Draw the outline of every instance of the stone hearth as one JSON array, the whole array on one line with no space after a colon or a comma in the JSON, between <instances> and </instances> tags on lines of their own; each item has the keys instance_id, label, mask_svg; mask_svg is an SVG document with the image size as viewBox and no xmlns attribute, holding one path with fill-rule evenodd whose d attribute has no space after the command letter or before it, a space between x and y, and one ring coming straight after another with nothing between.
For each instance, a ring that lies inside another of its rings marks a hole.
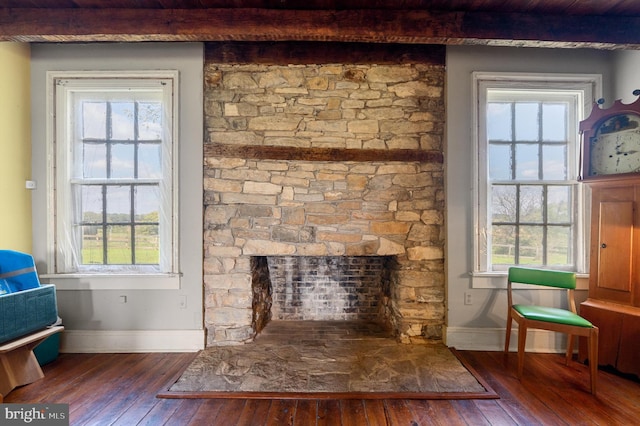
<instances>
[{"instance_id":1,"label":"stone hearth","mask_svg":"<svg viewBox=\"0 0 640 426\"><path fill-rule=\"evenodd\" d=\"M247 345L223 348L210 348L203 351L169 390L171 392L218 392L222 395L238 392L258 392L263 398L265 393L296 393L298 399L304 393L320 394L325 393L369 393L372 397L375 393L398 394L406 397L438 394L439 399L448 393L455 397L464 392L486 397L487 389L462 365L448 348L441 344L403 346L391 338L388 332L374 323L362 321L273 321L255 340Z\"/></svg>"}]
</instances>

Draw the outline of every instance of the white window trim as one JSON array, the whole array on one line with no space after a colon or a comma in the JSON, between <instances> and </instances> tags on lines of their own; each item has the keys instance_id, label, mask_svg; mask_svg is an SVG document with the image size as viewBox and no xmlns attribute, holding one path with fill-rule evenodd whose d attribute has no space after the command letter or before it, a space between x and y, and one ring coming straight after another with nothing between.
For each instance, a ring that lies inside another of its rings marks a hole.
<instances>
[{"instance_id":1,"label":"white window trim","mask_svg":"<svg viewBox=\"0 0 640 426\"><path fill-rule=\"evenodd\" d=\"M480 92L489 81L497 86L507 87L511 86L518 89L525 89L529 87L537 89L541 83L560 86L566 89L584 90L583 105L583 117L587 117L595 100L602 97L602 76L598 74L509 73L479 72L472 72L472 89L472 137L473 155L472 160L473 232L473 269L470 273L473 288L496 289L505 288L506 271L487 271L481 269L481 258L486 250L481 250L481 244L487 240L482 237L483 228L480 223L481 218L480 209L482 197L487 198L486 187L481 184L480 173L486 173L486 159L486 147L480 143L480 134L487 129L480 129L480 120L479 113L481 99L485 96ZM579 288L584 288L585 282L584 278L588 277L588 243L589 203L582 184L578 184L578 205L583 206L578 213L576 228L579 232L576 243L579 251L576 256L577 275L579 279ZM574 162L578 159L576 154Z\"/></svg>"},{"instance_id":2,"label":"white window trim","mask_svg":"<svg viewBox=\"0 0 640 426\"><path fill-rule=\"evenodd\" d=\"M47 260L48 270L39 276L44 279L55 281L58 290L90 290L179 289L181 274L179 270L180 261L179 254L180 241L179 236L179 169L179 151L178 147L179 129L179 72L175 70L154 70L150 71L47 71L46 76L46 118L47 194L47 221L46 228ZM172 214L172 248L171 271L167 273L154 273L146 274L80 273L64 274L56 273L55 268L56 220L55 215L56 197L55 186L56 138L55 113L56 109L55 80L72 78L135 79L173 79L173 112L174 121L172 131L172 190L173 196L171 202Z\"/></svg>"}]
</instances>

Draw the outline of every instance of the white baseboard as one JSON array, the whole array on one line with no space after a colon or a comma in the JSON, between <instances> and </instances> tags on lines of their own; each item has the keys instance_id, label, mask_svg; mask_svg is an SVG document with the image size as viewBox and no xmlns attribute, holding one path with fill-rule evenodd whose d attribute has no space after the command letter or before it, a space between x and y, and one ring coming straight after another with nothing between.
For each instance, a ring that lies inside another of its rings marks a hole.
<instances>
[{"instance_id":1,"label":"white baseboard","mask_svg":"<svg viewBox=\"0 0 640 426\"><path fill-rule=\"evenodd\" d=\"M205 341L205 335L204 330L71 330L65 329L61 335L61 343L60 352L67 353L109 353L174 352L194 352L204 349Z\"/></svg>"},{"instance_id":2,"label":"white baseboard","mask_svg":"<svg viewBox=\"0 0 640 426\"><path fill-rule=\"evenodd\" d=\"M481 328L459 327L445 327L445 345L461 350L499 351L503 351L504 347L506 328ZM527 332L526 352L557 353L565 352L566 348L566 335L559 333L550 332L545 330L531 329ZM517 351L517 328L513 327L510 341L510 351Z\"/></svg>"}]
</instances>

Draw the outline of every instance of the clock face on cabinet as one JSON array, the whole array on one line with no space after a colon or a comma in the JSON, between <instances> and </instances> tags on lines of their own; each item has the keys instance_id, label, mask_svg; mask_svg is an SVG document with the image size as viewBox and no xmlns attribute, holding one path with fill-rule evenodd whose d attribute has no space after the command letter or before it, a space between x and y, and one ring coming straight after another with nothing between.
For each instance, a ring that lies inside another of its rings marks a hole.
<instances>
[{"instance_id":1,"label":"clock face on cabinet","mask_svg":"<svg viewBox=\"0 0 640 426\"><path fill-rule=\"evenodd\" d=\"M632 114L621 114L608 119L599 126L590 141L590 163L589 172L590 176L640 172L640 116Z\"/></svg>"}]
</instances>

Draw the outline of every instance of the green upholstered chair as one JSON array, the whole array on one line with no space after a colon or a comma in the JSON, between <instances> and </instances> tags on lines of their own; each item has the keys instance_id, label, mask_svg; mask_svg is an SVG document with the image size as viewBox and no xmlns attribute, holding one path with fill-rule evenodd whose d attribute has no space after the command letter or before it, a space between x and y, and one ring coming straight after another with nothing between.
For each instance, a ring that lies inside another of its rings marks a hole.
<instances>
[{"instance_id":1,"label":"green upholstered chair","mask_svg":"<svg viewBox=\"0 0 640 426\"><path fill-rule=\"evenodd\" d=\"M541 329L568 334L566 357L566 365L571 360L574 344L574 336L585 336L588 340L588 352L590 369L591 393L596 395L598 360L598 328L576 313L576 306L574 298L574 290L576 286L576 274L572 272L515 267L510 267L508 274L508 309L505 346L504 351L509 352L512 319L518 323L518 379L522 376L524 360L524 352L527 332L529 328ZM513 304L512 283L517 283L566 289L567 291L569 309L564 309L534 305Z\"/></svg>"}]
</instances>

